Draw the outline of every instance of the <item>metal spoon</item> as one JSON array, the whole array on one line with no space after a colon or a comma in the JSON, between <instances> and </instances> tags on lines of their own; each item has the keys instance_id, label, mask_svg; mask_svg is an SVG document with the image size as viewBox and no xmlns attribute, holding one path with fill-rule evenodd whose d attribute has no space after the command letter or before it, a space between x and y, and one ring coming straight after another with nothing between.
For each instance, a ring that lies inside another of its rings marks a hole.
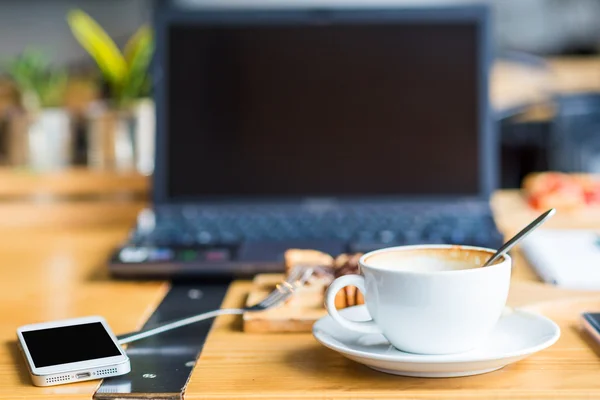
<instances>
[{"instance_id":1,"label":"metal spoon","mask_svg":"<svg viewBox=\"0 0 600 400\"><path fill-rule=\"evenodd\" d=\"M515 245L527 236L531 232L540 226L548 219L555 214L556 210L552 208L541 215L523 229L503 245L483 266L484 267L489 266L499 258L505 254Z\"/></svg>"}]
</instances>

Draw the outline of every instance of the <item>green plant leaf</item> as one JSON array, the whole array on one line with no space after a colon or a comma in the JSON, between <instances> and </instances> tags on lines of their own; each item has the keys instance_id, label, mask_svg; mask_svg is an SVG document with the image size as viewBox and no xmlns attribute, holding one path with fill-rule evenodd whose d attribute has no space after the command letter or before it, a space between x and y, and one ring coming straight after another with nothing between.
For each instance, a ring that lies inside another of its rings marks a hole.
<instances>
[{"instance_id":1,"label":"green plant leaf","mask_svg":"<svg viewBox=\"0 0 600 400\"><path fill-rule=\"evenodd\" d=\"M136 63L136 59L140 57L140 53L146 52L147 48L152 46L153 38L153 33L151 28L147 25L144 25L140 27L128 41L125 46L124 51L124 57L129 68L132 64Z\"/></svg>"},{"instance_id":2,"label":"green plant leaf","mask_svg":"<svg viewBox=\"0 0 600 400\"><path fill-rule=\"evenodd\" d=\"M147 94L150 79L149 76L149 67L154 49L153 44L153 34L151 29L147 26L142 26L132 37L128 42L125 51L125 57L128 63L128 73L120 94L120 103L127 103L139 98Z\"/></svg>"},{"instance_id":3,"label":"green plant leaf","mask_svg":"<svg viewBox=\"0 0 600 400\"><path fill-rule=\"evenodd\" d=\"M73 10L68 13L67 20L70 27L75 37L82 46L91 56L95 60L103 74L111 86L117 90L122 86L127 74L127 64L122 54L114 42L99 24L87 14L81 10Z\"/></svg>"},{"instance_id":4,"label":"green plant leaf","mask_svg":"<svg viewBox=\"0 0 600 400\"><path fill-rule=\"evenodd\" d=\"M18 56L3 64L3 69L16 85L21 93L25 107L29 108L46 107L54 107L62 105L64 98L68 77L67 73L64 69L54 68L42 52L27 49Z\"/></svg>"}]
</instances>

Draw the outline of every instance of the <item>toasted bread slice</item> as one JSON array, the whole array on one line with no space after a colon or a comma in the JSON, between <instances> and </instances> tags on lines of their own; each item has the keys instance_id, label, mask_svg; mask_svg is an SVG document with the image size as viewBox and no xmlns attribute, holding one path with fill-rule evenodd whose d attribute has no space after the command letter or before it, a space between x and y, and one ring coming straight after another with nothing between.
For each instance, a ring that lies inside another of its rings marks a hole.
<instances>
[{"instance_id":1,"label":"toasted bread slice","mask_svg":"<svg viewBox=\"0 0 600 400\"><path fill-rule=\"evenodd\" d=\"M330 268L333 264L334 260L332 256L326 253L316 250L294 249L289 249L284 253L285 265L285 271L286 275L290 273L291 269L295 266L306 266L315 267Z\"/></svg>"}]
</instances>

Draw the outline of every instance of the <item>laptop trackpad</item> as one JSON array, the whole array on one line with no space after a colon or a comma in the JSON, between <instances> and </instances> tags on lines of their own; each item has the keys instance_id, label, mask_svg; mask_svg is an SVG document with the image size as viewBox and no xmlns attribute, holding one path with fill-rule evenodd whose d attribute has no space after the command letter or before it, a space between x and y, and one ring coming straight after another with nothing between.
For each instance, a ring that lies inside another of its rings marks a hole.
<instances>
[{"instance_id":1,"label":"laptop trackpad","mask_svg":"<svg viewBox=\"0 0 600 400\"><path fill-rule=\"evenodd\" d=\"M310 249L319 250L334 256L344 252L346 244L342 241L332 240L291 240L289 241L275 241L263 242L259 241L242 243L239 249L238 257L240 261L247 261L260 262L267 261L284 262L284 252L289 249L293 248L298 249Z\"/></svg>"}]
</instances>

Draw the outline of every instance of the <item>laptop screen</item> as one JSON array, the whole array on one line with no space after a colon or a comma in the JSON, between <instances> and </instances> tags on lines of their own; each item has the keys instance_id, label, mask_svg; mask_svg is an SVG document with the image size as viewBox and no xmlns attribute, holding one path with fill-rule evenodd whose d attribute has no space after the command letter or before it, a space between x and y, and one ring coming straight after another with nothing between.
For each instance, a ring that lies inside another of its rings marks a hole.
<instances>
[{"instance_id":1,"label":"laptop screen","mask_svg":"<svg viewBox=\"0 0 600 400\"><path fill-rule=\"evenodd\" d=\"M405 23L390 21L386 23L276 24L173 24L168 31L168 82L166 100L166 191L170 200L193 200L216 197L243 199L274 198L393 196L475 196L481 194L480 156L481 134L480 64L478 26L471 21Z\"/></svg>"}]
</instances>

